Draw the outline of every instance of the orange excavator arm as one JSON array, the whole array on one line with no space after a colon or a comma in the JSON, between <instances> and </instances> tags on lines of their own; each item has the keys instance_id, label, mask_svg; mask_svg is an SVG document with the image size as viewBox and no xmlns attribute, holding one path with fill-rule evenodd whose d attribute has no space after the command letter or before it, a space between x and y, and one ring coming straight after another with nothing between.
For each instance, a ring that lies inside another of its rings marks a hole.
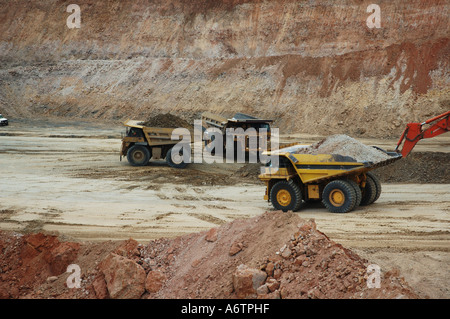
<instances>
[{"instance_id":1,"label":"orange excavator arm","mask_svg":"<svg viewBox=\"0 0 450 319\"><path fill-rule=\"evenodd\" d=\"M404 131L401 136L397 144L395 151L397 152L404 140L403 146L400 152L405 158L411 151L417 143L420 140L424 138L431 138L437 136L446 132L450 130L450 110L444 113L428 120L422 123L409 123ZM422 126L433 123L432 125L425 129L424 130Z\"/></svg>"}]
</instances>

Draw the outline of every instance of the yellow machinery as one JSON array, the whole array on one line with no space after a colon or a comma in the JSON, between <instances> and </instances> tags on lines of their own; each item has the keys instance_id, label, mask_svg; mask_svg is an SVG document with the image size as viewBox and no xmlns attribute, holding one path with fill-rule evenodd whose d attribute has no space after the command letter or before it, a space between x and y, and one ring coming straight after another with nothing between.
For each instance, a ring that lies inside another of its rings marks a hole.
<instances>
[{"instance_id":1,"label":"yellow machinery","mask_svg":"<svg viewBox=\"0 0 450 319\"><path fill-rule=\"evenodd\" d=\"M369 162L358 162L350 157L338 155L323 154L313 155L292 153L291 147L286 147L272 154L267 153L272 156L278 155L279 161L278 169L268 165L264 168L265 172L258 177L266 184L266 191L264 199L272 202L273 206L277 209L284 211L290 210L295 211L301 207L303 201L316 200L321 200L329 211L337 213L346 213L361 205L368 205L374 202L379 198L381 191L381 185L377 177L369 171L391 163L403 157L395 152L386 152L391 158L377 163Z\"/></svg>"},{"instance_id":2,"label":"yellow machinery","mask_svg":"<svg viewBox=\"0 0 450 319\"><path fill-rule=\"evenodd\" d=\"M172 167L178 168L182 168L186 167L188 163L185 163L181 152L172 156L172 149L179 141L171 139L172 133L175 128L148 127L141 125L142 121L127 120L124 124L127 128L126 132L126 136L122 138L122 144L120 154L120 158L125 155L129 163L134 166L146 166L151 159L165 159L168 164ZM191 143L194 135L190 129Z\"/></svg>"},{"instance_id":3,"label":"yellow machinery","mask_svg":"<svg viewBox=\"0 0 450 319\"><path fill-rule=\"evenodd\" d=\"M233 133L233 151L236 152L240 147L245 152L259 152L262 148L267 149L259 144L259 140L260 130L262 129L266 130L267 142L269 145L271 134L271 124L274 120L257 118L243 113L237 113L231 118L226 118L220 115L209 112L204 112L201 117L202 121L203 133L206 131L204 142L206 148L211 150L211 143L216 136L208 133L211 128L219 130L222 136L223 147L223 151L227 151L227 144L226 134L227 130L235 130L241 128L245 132L241 133ZM252 146L250 142L253 137L256 144ZM211 151L214 153L215 149Z\"/></svg>"}]
</instances>

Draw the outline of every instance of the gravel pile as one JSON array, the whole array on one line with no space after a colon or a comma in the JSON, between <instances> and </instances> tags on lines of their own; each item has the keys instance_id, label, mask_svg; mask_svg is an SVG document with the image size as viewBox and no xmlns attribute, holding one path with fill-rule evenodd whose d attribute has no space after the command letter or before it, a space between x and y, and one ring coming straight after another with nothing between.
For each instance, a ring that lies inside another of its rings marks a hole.
<instances>
[{"instance_id":1,"label":"gravel pile","mask_svg":"<svg viewBox=\"0 0 450 319\"><path fill-rule=\"evenodd\" d=\"M177 116L167 113L165 114L158 114L150 118L146 121L141 124L148 127L174 128L185 128L192 129L193 127L190 123L183 119Z\"/></svg>"},{"instance_id":2,"label":"gravel pile","mask_svg":"<svg viewBox=\"0 0 450 319\"><path fill-rule=\"evenodd\" d=\"M299 149L295 152L298 154L333 154L352 157L359 162L363 162L368 161L377 163L390 158L387 154L375 148L366 145L346 135L339 134L327 137L327 138L308 147Z\"/></svg>"}]
</instances>

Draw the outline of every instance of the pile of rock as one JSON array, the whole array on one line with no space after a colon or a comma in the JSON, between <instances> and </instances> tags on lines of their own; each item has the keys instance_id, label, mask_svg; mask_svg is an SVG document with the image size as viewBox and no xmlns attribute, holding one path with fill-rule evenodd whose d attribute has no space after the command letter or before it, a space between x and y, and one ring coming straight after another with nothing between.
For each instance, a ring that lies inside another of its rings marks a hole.
<instances>
[{"instance_id":1,"label":"pile of rock","mask_svg":"<svg viewBox=\"0 0 450 319\"><path fill-rule=\"evenodd\" d=\"M34 290L40 283L47 282L54 282L56 277L65 272L68 265L76 259L80 247L80 243L66 242L61 242L57 236L45 235L41 233L25 235L0 231L0 299L9 298L18 298Z\"/></svg>"},{"instance_id":2,"label":"pile of rock","mask_svg":"<svg viewBox=\"0 0 450 319\"><path fill-rule=\"evenodd\" d=\"M145 294L158 292L168 278L163 272L152 267L157 264L150 258L145 259L141 257L143 246L132 239L126 241L106 257L99 265L96 278L92 284L96 297L100 299L110 298L119 299L139 299Z\"/></svg>"},{"instance_id":3,"label":"pile of rock","mask_svg":"<svg viewBox=\"0 0 450 319\"><path fill-rule=\"evenodd\" d=\"M368 288L367 261L331 240L317 229L314 220L305 221L295 214L278 211L265 213L257 217L234 221L206 231L172 238L161 238L143 245L132 239L123 242L87 243L60 242L57 237L40 234L21 236L0 233L0 250L2 257L0 264L0 298L112 298L127 299L150 298L322 298L419 298L396 272L385 272L381 274L381 289ZM71 263L79 265L81 272L81 287L74 289L67 286L68 273L65 268Z\"/></svg>"},{"instance_id":4,"label":"pile of rock","mask_svg":"<svg viewBox=\"0 0 450 319\"><path fill-rule=\"evenodd\" d=\"M325 235L316 229L315 221L311 220L299 226L298 231L292 235L291 239L274 254L266 258L261 264L259 268L251 268L241 265L237 268L233 275L233 284L237 298L308 298L312 299L333 298L419 298L398 275L398 271L383 273L380 286L385 289L372 288L368 284L368 262L351 251L332 241Z\"/></svg>"},{"instance_id":5,"label":"pile of rock","mask_svg":"<svg viewBox=\"0 0 450 319\"><path fill-rule=\"evenodd\" d=\"M311 146L299 148L295 153L310 154L333 154L350 157L359 162L364 162L369 161L374 163L389 159L389 155L373 147L368 146L362 143L357 140L346 135L338 134L336 135L332 135L323 140L313 144Z\"/></svg>"}]
</instances>

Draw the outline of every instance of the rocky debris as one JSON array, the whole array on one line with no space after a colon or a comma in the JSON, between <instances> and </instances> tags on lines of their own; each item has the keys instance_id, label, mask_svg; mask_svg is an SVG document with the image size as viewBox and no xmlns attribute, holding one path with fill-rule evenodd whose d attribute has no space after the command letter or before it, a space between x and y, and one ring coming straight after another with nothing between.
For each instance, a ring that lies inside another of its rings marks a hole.
<instances>
[{"instance_id":1,"label":"rocky debris","mask_svg":"<svg viewBox=\"0 0 450 319\"><path fill-rule=\"evenodd\" d=\"M231 256L233 256L240 252L243 249L244 245L240 242L233 242L230 247L229 254Z\"/></svg>"},{"instance_id":2,"label":"rocky debris","mask_svg":"<svg viewBox=\"0 0 450 319\"><path fill-rule=\"evenodd\" d=\"M356 162L363 162L367 161L372 162L378 162L391 158L387 154L375 148L366 145L349 136L341 134L335 134L337 135L332 135L306 148L301 148L296 151L297 154L330 154L353 158Z\"/></svg>"},{"instance_id":3,"label":"rocky debris","mask_svg":"<svg viewBox=\"0 0 450 319\"><path fill-rule=\"evenodd\" d=\"M205 237L205 240L209 242L215 242L218 238L217 228L211 228L208 232Z\"/></svg>"},{"instance_id":4,"label":"rocky debris","mask_svg":"<svg viewBox=\"0 0 450 319\"><path fill-rule=\"evenodd\" d=\"M101 272L95 279L92 283L92 288L94 291L95 295L97 299L106 299L110 297L106 281L104 276Z\"/></svg>"},{"instance_id":5,"label":"rocky debris","mask_svg":"<svg viewBox=\"0 0 450 319\"><path fill-rule=\"evenodd\" d=\"M145 288L148 292L153 293L155 293L159 291L167 278L166 277L161 271L156 270L154 271L150 271L147 276L146 279L145 284Z\"/></svg>"},{"instance_id":6,"label":"rocky debris","mask_svg":"<svg viewBox=\"0 0 450 319\"><path fill-rule=\"evenodd\" d=\"M161 238L143 245L131 239L123 242L83 243L59 242L56 237L42 234L25 236L13 233L0 232L0 250L2 254L0 277L0 298L7 298L154 298L339 298L419 298L396 270L381 273L381 289L367 288L369 262L351 251L334 242L317 229L314 220L302 220L297 214L274 211L252 218L233 221L203 232L189 234L173 238ZM81 269L81 287L76 289L67 288L66 281L69 274L52 273L51 269L62 269L51 265L55 259L57 265L62 261L78 264ZM232 246L235 250L230 254Z\"/></svg>"},{"instance_id":7,"label":"rocky debris","mask_svg":"<svg viewBox=\"0 0 450 319\"><path fill-rule=\"evenodd\" d=\"M100 270L104 275L108 291L111 298L118 299L133 299L140 298L145 291L145 283L146 275L144 269L135 262L128 258L113 253L102 262L100 266Z\"/></svg>"},{"instance_id":8,"label":"rocky debris","mask_svg":"<svg viewBox=\"0 0 450 319\"><path fill-rule=\"evenodd\" d=\"M57 277L66 271L67 266L73 262L76 258L80 247L80 243L68 242L60 242L57 236L45 235L40 233L34 234L23 235L15 233L9 236L5 236L0 231L0 253L2 257L0 260L0 298L17 298L33 290L38 284L46 282L55 282Z\"/></svg>"},{"instance_id":9,"label":"rocky debris","mask_svg":"<svg viewBox=\"0 0 450 319\"><path fill-rule=\"evenodd\" d=\"M248 163L243 166L233 173L233 177L244 178L248 180L252 180L259 181L258 175L262 174L261 173L261 169L262 165L261 163Z\"/></svg>"},{"instance_id":10,"label":"rocky debris","mask_svg":"<svg viewBox=\"0 0 450 319\"><path fill-rule=\"evenodd\" d=\"M76 258L78 250L80 245L77 243L62 242L53 249L50 256L47 256L47 261L50 266L50 270L52 274L60 274L65 272L69 264Z\"/></svg>"},{"instance_id":11,"label":"rocky debris","mask_svg":"<svg viewBox=\"0 0 450 319\"><path fill-rule=\"evenodd\" d=\"M448 176L450 176L450 166L449 153L439 152L419 152L413 151L407 157L388 165L379 168L373 171L379 178L381 182L400 183L429 183L448 184L449 182Z\"/></svg>"},{"instance_id":12,"label":"rocky debris","mask_svg":"<svg viewBox=\"0 0 450 319\"><path fill-rule=\"evenodd\" d=\"M263 285L267 277L266 273L258 269L251 268L243 264L242 264L237 267L235 272L233 274L233 287L237 298L249 298L256 297L257 291L259 287Z\"/></svg>"},{"instance_id":13,"label":"rocky debris","mask_svg":"<svg viewBox=\"0 0 450 319\"><path fill-rule=\"evenodd\" d=\"M193 129L193 124L191 124L185 120L179 117L169 113L164 113L166 114L158 114L151 117L141 124L148 127L174 128L184 128Z\"/></svg>"},{"instance_id":14,"label":"rocky debris","mask_svg":"<svg viewBox=\"0 0 450 319\"><path fill-rule=\"evenodd\" d=\"M268 276L265 284L268 288L268 293L257 297L269 297L271 293L278 290L281 298L307 298L311 299L324 298L396 298L400 297L417 298L416 294L408 288L403 278L394 278L393 274L399 275L399 272L385 273L381 286L386 288L382 290L368 288L367 283L367 262L351 251L332 241L324 234L316 230L315 224L312 220L299 226L298 230L282 248L263 262L260 268L266 271Z\"/></svg>"}]
</instances>

